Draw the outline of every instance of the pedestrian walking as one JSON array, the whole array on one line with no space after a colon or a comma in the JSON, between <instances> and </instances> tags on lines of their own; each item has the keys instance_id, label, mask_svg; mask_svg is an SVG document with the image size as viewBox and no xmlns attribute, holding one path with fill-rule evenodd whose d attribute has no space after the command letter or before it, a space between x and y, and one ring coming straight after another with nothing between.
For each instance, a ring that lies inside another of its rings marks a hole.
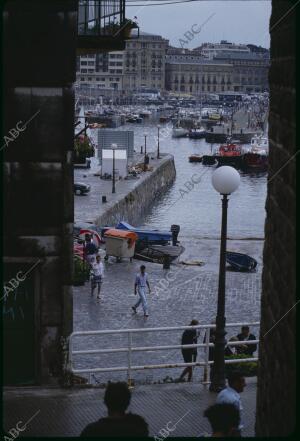
<instances>
[{"instance_id":1,"label":"pedestrian walking","mask_svg":"<svg viewBox=\"0 0 300 441\"><path fill-rule=\"evenodd\" d=\"M151 291L150 286L148 279L148 275L145 271L146 268L143 264L140 268L140 274L139 272L136 276L135 282L134 289L135 296L136 295L138 290L139 298L137 302L133 307L132 305L132 310L136 313L139 306L141 303L144 312L144 316L147 317L149 316L148 312L148 308L146 294L146 286L148 287L149 293L149 295Z\"/></svg>"},{"instance_id":2,"label":"pedestrian walking","mask_svg":"<svg viewBox=\"0 0 300 441\"><path fill-rule=\"evenodd\" d=\"M85 235L84 254L85 260L91 265L94 260L98 250L97 246L93 243L90 235L88 234Z\"/></svg>"},{"instance_id":3,"label":"pedestrian walking","mask_svg":"<svg viewBox=\"0 0 300 441\"><path fill-rule=\"evenodd\" d=\"M240 394L244 389L246 385L245 378L241 373L237 372L233 372L232 374L228 375L228 386L219 393L216 400L216 404L221 404L225 403L228 404L232 404L239 410L240 418L240 422L236 436L240 436L243 428L242 417L242 411L243 407L242 406Z\"/></svg>"},{"instance_id":4,"label":"pedestrian walking","mask_svg":"<svg viewBox=\"0 0 300 441\"><path fill-rule=\"evenodd\" d=\"M98 255L96 257L96 261L91 263L91 296L93 296L95 288L97 287L97 299L100 299L101 286L103 279L104 271L104 267L102 262L101 261L101 257L102 256Z\"/></svg>"},{"instance_id":5,"label":"pedestrian walking","mask_svg":"<svg viewBox=\"0 0 300 441\"><path fill-rule=\"evenodd\" d=\"M181 344L186 345L197 344L198 337L198 333L196 329L186 329L182 335ZM182 348L182 355L185 363L191 363L196 361L197 355L197 347L193 348ZM183 371L177 382L182 382L188 373L188 382L192 381L193 370L193 366L187 366ZM189 326L196 326L200 323L196 320L192 320Z\"/></svg>"}]
</instances>

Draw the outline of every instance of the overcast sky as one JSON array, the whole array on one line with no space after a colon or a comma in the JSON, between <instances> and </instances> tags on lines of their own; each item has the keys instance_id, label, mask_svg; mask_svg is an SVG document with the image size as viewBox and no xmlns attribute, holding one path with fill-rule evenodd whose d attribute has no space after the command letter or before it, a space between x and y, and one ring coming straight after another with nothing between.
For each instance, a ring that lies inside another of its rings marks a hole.
<instances>
[{"instance_id":1,"label":"overcast sky","mask_svg":"<svg viewBox=\"0 0 300 441\"><path fill-rule=\"evenodd\" d=\"M132 18L136 15L138 19L138 23L142 31L158 34L170 40L170 44L176 46L183 47L179 39L187 39L184 35L194 24L194 30L199 30L201 25L201 30L189 43L183 46L190 49L198 46L204 42L218 42L222 39L237 43L251 43L269 48L270 43L269 30L269 22L271 10L271 1L267 0L242 0L238 1L224 0L219 1L209 0L194 1L189 3L163 5L147 7L135 6L138 4L145 4L146 0L137 0L135 4L130 0L126 4L126 18ZM179 0L148 0L152 3L158 3ZM127 7L134 4L134 7Z\"/></svg>"}]
</instances>

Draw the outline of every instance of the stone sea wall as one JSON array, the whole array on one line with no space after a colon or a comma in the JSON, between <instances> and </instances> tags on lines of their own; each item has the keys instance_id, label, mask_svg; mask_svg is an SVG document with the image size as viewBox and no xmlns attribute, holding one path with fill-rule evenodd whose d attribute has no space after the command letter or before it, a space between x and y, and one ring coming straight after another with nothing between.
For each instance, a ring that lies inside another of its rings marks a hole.
<instances>
[{"instance_id":1,"label":"stone sea wall","mask_svg":"<svg viewBox=\"0 0 300 441\"><path fill-rule=\"evenodd\" d=\"M152 172L146 174L141 180L137 181L136 186L125 196L113 206L108 208L103 214L96 219L96 224L101 226L106 225L114 225L123 220L134 225L139 223L145 216L149 212L155 201L164 195L174 182L176 176L176 172L174 158L172 155L167 155Z\"/></svg>"}]
</instances>

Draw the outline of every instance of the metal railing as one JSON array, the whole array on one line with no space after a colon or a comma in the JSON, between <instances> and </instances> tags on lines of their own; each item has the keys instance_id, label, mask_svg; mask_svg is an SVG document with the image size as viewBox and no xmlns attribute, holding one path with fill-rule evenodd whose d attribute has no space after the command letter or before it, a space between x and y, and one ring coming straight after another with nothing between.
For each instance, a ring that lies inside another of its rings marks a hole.
<instances>
[{"instance_id":1,"label":"metal railing","mask_svg":"<svg viewBox=\"0 0 300 441\"><path fill-rule=\"evenodd\" d=\"M73 374L89 374L89 383L91 383L91 374L107 372L126 371L129 385L132 379L131 375L132 371L155 369L183 368L189 366L199 366L204 368L203 383L209 383L209 368L213 361L209 360L209 348L214 347L214 343L210 343L210 330L216 327L213 323L209 325L185 326L150 328L124 329L73 332L70 336L69 343L69 368ZM195 344L185 345L178 344L159 346L142 346L134 347L132 344L132 336L135 334L150 332L183 331L187 329L205 330L204 342ZM204 348L204 360L188 363L172 363L141 365L132 365L132 355L134 352L163 351L173 349L183 349L195 348ZM83 355L88 355L103 354L106 353L127 353L127 366L104 367L100 368L99 367L76 369L73 364L74 360L74 356ZM74 350L74 341L75 337L105 335L112 335L115 334L123 334L127 335L127 347L116 348L94 349ZM258 361L258 357L251 357L247 358L225 359L225 364L231 364ZM227 346L251 345L258 344L260 340L249 340L245 341L227 341ZM244 326L249 326L256 327L260 325L259 321L251 323L232 323L226 324L226 328L236 328Z\"/></svg>"},{"instance_id":2,"label":"metal railing","mask_svg":"<svg viewBox=\"0 0 300 441\"><path fill-rule=\"evenodd\" d=\"M125 0L79 0L78 9L78 36L85 36L92 35L97 36L106 36L113 35L125 24Z\"/></svg>"}]
</instances>

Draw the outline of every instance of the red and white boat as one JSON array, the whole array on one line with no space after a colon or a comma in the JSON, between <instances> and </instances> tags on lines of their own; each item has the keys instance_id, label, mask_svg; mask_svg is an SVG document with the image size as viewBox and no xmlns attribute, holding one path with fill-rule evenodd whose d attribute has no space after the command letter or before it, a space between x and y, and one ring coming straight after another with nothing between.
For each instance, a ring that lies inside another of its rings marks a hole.
<instances>
[{"instance_id":1,"label":"red and white boat","mask_svg":"<svg viewBox=\"0 0 300 441\"><path fill-rule=\"evenodd\" d=\"M251 146L249 150L244 154L243 159L243 165L246 170L263 171L267 170L268 164L268 155L269 147L268 138L260 136L254 136L251 141Z\"/></svg>"},{"instance_id":2,"label":"red and white boat","mask_svg":"<svg viewBox=\"0 0 300 441\"><path fill-rule=\"evenodd\" d=\"M221 145L215 155L215 156L218 161L218 165L228 165L237 166L237 167L241 165L242 157L242 146L236 143L232 142L227 142L229 143L223 144Z\"/></svg>"}]
</instances>

